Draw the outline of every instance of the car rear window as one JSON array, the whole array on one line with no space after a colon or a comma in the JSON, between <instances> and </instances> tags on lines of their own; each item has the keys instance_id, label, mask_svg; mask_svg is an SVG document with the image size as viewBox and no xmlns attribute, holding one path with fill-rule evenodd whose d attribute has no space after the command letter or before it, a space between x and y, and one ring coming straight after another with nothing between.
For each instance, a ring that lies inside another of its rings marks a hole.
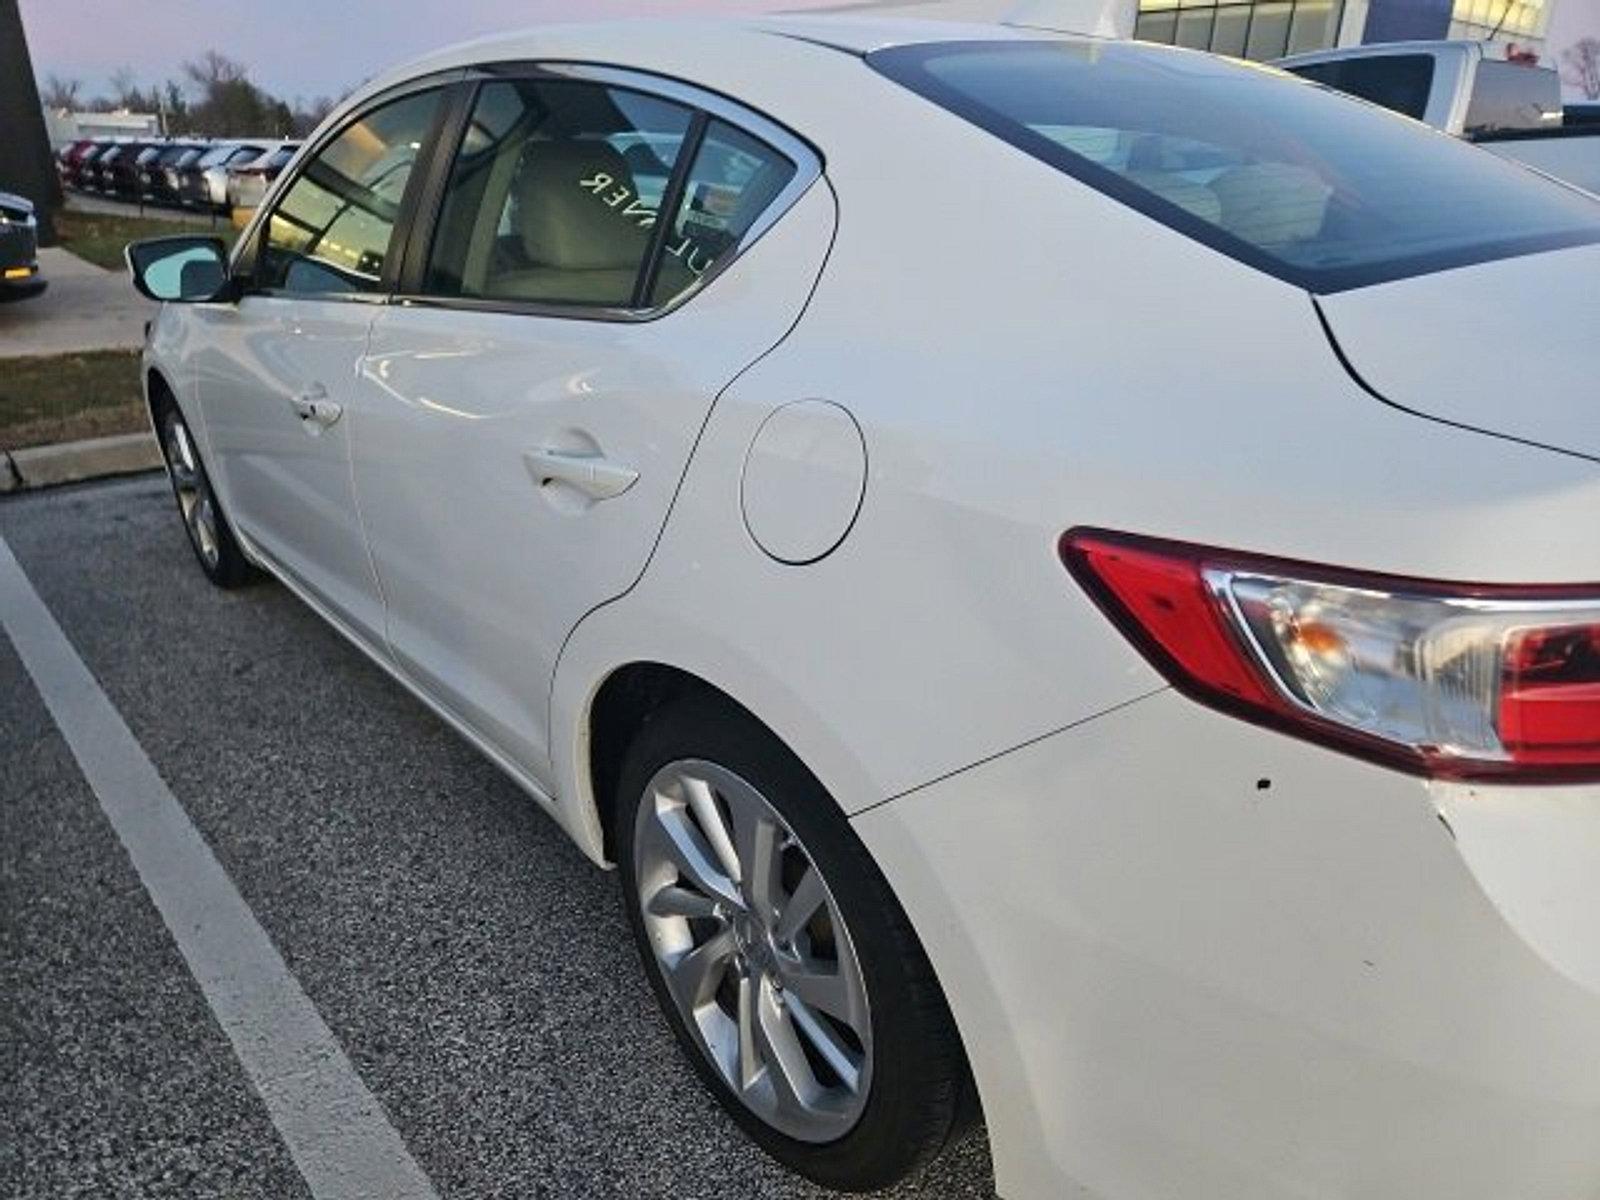
<instances>
[{"instance_id":1,"label":"car rear window","mask_svg":"<svg viewBox=\"0 0 1600 1200\"><path fill-rule=\"evenodd\" d=\"M1273 70L1190 51L1131 43L1038 40L920 44L875 51L867 61L881 73L1070 176L1229 256L1315 292L1332 292L1471 263L1600 241L1600 202L1457 140Z\"/></svg>"},{"instance_id":2,"label":"car rear window","mask_svg":"<svg viewBox=\"0 0 1600 1200\"><path fill-rule=\"evenodd\" d=\"M1432 86L1435 64L1432 56L1425 54L1384 54L1286 66L1291 73L1419 120L1423 118Z\"/></svg>"}]
</instances>

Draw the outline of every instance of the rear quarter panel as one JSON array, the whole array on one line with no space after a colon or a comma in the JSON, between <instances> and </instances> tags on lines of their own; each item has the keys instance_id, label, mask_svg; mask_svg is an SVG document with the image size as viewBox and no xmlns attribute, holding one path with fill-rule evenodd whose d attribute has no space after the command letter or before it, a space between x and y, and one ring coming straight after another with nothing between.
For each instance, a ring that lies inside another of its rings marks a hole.
<instances>
[{"instance_id":1,"label":"rear quarter panel","mask_svg":"<svg viewBox=\"0 0 1600 1200\"><path fill-rule=\"evenodd\" d=\"M1404 574L1492 581L1600 577L1600 545L1588 516L1600 501L1600 472L1591 465L1424 421L1374 401L1353 383L1330 352L1307 295L1189 241L856 67L830 95L837 116L800 104L789 115L823 150L840 205L839 237L814 297L793 334L718 400L652 562L634 591L590 615L571 636L555 680L553 751L570 825L593 854L599 845L586 778L586 705L608 672L635 659L666 662L708 678L766 720L813 769L847 812L858 812L944 774L1126 703L1162 685L1065 574L1055 549L1063 530L1094 525ZM811 566L783 566L753 543L740 516L739 472L756 429L776 407L806 397L843 404L863 428L869 464L865 497L853 530L837 551Z\"/></svg>"}]
</instances>

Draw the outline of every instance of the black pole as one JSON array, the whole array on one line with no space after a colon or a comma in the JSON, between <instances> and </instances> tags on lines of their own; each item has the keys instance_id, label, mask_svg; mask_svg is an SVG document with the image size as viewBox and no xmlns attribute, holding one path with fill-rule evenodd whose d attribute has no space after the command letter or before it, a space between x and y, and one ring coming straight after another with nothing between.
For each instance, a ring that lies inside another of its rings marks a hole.
<instances>
[{"instance_id":1,"label":"black pole","mask_svg":"<svg viewBox=\"0 0 1600 1200\"><path fill-rule=\"evenodd\" d=\"M53 217L61 202L60 188L48 139L42 107L21 18L19 0L0 0L0 190L22 195L33 202L37 211L39 242L51 246L55 240Z\"/></svg>"}]
</instances>

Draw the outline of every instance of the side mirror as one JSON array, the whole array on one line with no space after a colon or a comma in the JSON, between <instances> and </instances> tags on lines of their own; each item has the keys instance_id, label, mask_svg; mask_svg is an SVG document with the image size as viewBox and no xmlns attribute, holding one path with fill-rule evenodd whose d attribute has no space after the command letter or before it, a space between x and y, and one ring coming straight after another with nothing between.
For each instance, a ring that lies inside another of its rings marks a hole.
<instances>
[{"instance_id":1,"label":"side mirror","mask_svg":"<svg viewBox=\"0 0 1600 1200\"><path fill-rule=\"evenodd\" d=\"M124 252L137 291L151 299L166 302L191 303L231 300L233 291L228 275L226 250L221 238L185 235L158 238L129 243Z\"/></svg>"}]
</instances>

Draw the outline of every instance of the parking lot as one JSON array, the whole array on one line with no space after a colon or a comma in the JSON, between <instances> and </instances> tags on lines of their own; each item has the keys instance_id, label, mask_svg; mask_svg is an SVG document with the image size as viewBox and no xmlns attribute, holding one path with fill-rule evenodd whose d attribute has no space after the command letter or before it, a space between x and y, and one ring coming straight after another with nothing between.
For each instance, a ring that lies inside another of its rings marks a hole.
<instances>
[{"instance_id":1,"label":"parking lot","mask_svg":"<svg viewBox=\"0 0 1600 1200\"><path fill-rule=\"evenodd\" d=\"M147 476L0 500L0 534L60 630L187 816L380 1110L350 1123L395 1130L439 1197L813 1197L823 1193L788 1175L741 1137L694 1080L658 1016L635 959L612 878L592 867L518 789L282 588L266 582L229 595L210 588L194 565L163 478ZM290 1197L313 1194L268 1102L185 960L151 894L185 890L186 879L149 883L106 816L119 802L117 777L91 784L18 654L14 604L0 645L1 883L0 966L8 980L5 1039L15 1058L0 1076L9 1135L0 1140L0 1192L16 1196ZM992 1195L987 1146L978 1132L898 1196L977 1197ZM356 1176L337 1195L379 1194Z\"/></svg>"}]
</instances>

